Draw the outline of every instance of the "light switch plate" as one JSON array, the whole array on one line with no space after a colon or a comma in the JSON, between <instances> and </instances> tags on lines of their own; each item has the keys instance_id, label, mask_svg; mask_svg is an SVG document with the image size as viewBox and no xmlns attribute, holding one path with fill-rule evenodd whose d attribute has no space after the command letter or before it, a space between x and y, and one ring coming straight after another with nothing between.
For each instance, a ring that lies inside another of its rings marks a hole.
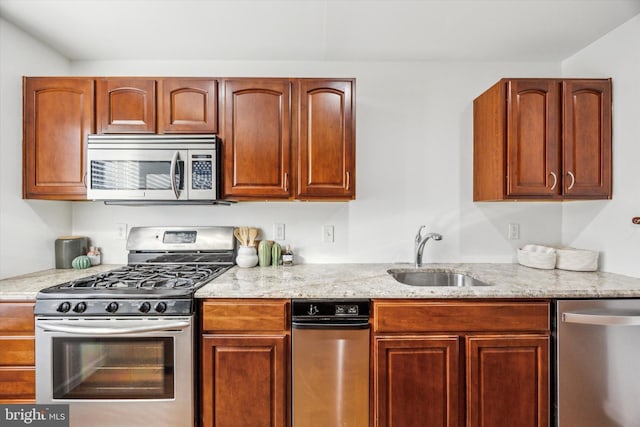
<instances>
[{"instance_id":1,"label":"light switch plate","mask_svg":"<svg viewBox=\"0 0 640 427\"><path fill-rule=\"evenodd\" d=\"M520 225L516 223L510 223L508 226L508 239L511 240L516 240L520 239Z\"/></svg>"},{"instance_id":2,"label":"light switch plate","mask_svg":"<svg viewBox=\"0 0 640 427\"><path fill-rule=\"evenodd\" d=\"M334 243L334 226L332 225L324 225L322 230L323 234L323 235L322 239L323 243Z\"/></svg>"},{"instance_id":3,"label":"light switch plate","mask_svg":"<svg viewBox=\"0 0 640 427\"><path fill-rule=\"evenodd\" d=\"M274 240L284 240L285 238L285 224L283 223L274 223L273 226L273 230Z\"/></svg>"}]
</instances>

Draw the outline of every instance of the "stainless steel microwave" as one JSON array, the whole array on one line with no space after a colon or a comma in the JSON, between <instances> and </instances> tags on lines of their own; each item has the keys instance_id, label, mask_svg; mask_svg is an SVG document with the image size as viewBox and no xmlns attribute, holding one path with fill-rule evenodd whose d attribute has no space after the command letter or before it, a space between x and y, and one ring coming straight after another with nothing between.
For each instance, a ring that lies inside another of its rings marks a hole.
<instances>
[{"instance_id":1,"label":"stainless steel microwave","mask_svg":"<svg viewBox=\"0 0 640 427\"><path fill-rule=\"evenodd\" d=\"M218 166L220 141L216 135L88 135L88 162L87 197L92 200L100 200L108 202L159 202L216 201L218 197Z\"/></svg>"}]
</instances>

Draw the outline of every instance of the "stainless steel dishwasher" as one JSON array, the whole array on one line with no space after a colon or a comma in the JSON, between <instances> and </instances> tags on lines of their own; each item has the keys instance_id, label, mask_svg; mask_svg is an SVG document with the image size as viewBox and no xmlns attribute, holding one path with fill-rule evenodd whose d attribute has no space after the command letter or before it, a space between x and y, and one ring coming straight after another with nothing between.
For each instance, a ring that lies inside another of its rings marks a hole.
<instances>
[{"instance_id":1,"label":"stainless steel dishwasher","mask_svg":"<svg viewBox=\"0 0 640 427\"><path fill-rule=\"evenodd\" d=\"M638 402L640 394L640 371L639 367L640 343L640 299L600 299L596 300L561 300L557 302L557 397L557 426L562 427L630 427L640 426L640 406Z\"/></svg>"},{"instance_id":2,"label":"stainless steel dishwasher","mask_svg":"<svg viewBox=\"0 0 640 427\"><path fill-rule=\"evenodd\" d=\"M293 427L369 427L369 353L370 347L369 300L320 300L298 299L292 301L292 413Z\"/></svg>"}]
</instances>

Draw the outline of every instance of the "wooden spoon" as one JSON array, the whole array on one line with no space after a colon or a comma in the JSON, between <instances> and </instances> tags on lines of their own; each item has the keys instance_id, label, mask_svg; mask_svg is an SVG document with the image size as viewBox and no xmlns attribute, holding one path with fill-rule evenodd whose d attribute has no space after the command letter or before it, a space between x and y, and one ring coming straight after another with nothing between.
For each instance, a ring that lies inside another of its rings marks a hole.
<instances>
[{"instance_id":1,"label":"wooden spoon","mask_svg":"<svg viewBox=\"0 0 640 427\"><path fill-rule=\"evenodd\" d=\"M248 245L250 246L254 246L256 237L257 237L258 233L258 229L253 227L252 227L248 229L249 239Z\"/></svg>"},{"instance_id":2,"label":"wooden spoon","mask_svg":"<svg viewBox=\"0 0 640 427\"><path fill-rule=\"evenodd\" d=\"M235 228L233 233L237 240L239 241L242 246L246 246L246 242L244 240L242 236L239 228Z\"/></svg>"},{"instance_id":3,"label":"wooden spoon","mask_svg":"<svg viewBox=\"0 0 640 427\"><path fill-rule=\"evenodd\" d=\"M247 247L249 234L248 228L247 226L244 226L240 228L240 233L242 237L244 243L242 244Z\"/></svg>"}]
</instances>

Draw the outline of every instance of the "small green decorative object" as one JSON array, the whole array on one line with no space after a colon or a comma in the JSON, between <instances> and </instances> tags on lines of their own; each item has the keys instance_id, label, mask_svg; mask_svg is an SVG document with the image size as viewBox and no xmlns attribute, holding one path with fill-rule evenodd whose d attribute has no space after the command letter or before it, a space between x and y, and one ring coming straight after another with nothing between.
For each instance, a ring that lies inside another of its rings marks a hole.
<instances>
[{"instance_id":1,"label":"small green decorative object","mask_svg":"<svg viewBox=\"0 0 640 427\"><path fill-rule=\"evenodd\" d=\"M282 250L280 245L278 243L274 243L272 247L272 251L271 255L272 265L277 267L280 263Z\"/></svg>"},{"instance_id":2,"label":"small green decorative object","mask_svg":"<svg viewBox=\"0 0 640 427\"><path fill-rule=\"evenodd\" d=\"M75 269L85 269L90 267L91 265L91 261L89 257L85 255L80 255L82 256L78 256L72 260L72 267Z\"/></svg>"},{"instance_id":3,"label":"small green decorative object","mask_svg":"<svg viewBox=\"0 0 640 427\"><path fill-rule=\"evenodd\" d=\"M263 267L264 266L269 266L271 263L271 246L270 242L266 240L261 240L258 246L258 254L259 266Z\"/></svg>"}]
</instances>

